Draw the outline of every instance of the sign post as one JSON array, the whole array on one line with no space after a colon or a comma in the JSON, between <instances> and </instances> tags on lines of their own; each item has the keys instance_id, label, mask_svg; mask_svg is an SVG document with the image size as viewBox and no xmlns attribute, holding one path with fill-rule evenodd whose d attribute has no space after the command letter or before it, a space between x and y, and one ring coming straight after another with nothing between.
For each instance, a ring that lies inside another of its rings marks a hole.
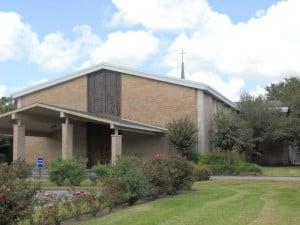
<instances>
[{"instance_id":1,"label":"sign post","mask_svg":"<svg viewBox=\"0 0 300 225\"><path fill-rule=\"evenodd\" d=\"M41 181L41 172L42 170L45 166L44 158L42 157L37 157L36 162L36 166L38 170L38 177L40 183Z\"/></svg>"}]
</instances>

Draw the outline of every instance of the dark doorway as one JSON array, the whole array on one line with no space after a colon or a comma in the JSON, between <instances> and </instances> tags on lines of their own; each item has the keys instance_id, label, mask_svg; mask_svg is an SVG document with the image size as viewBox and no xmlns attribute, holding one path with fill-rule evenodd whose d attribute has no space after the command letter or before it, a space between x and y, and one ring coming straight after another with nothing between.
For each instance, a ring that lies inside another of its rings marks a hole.
<instances>
[{"instance_id":1,"label":"dark doorway","mask_svg":"<svg viewBox=\"0 0 300 225\"><path fill-rule=\"evenodd\" d=\"M4 136L0 137L0 163L8 163L10 164L13 160L13 151L12 147L13 141L12 137L2 137Z\"/></svg>"},{"instance_id":2,"label":"dark doorway","mask_svg":"<svg viewBox=\"0 0 300 225\"><path fill-rule=\"evenodd\" d=\"M95 165L99 163L103 164L107 164L110 163L111 155L111 131L109 126L107 125L88 124L87 138L88 144L87 157L88 155L88 167L90 168Z\"/></svg>"}]
</instances>

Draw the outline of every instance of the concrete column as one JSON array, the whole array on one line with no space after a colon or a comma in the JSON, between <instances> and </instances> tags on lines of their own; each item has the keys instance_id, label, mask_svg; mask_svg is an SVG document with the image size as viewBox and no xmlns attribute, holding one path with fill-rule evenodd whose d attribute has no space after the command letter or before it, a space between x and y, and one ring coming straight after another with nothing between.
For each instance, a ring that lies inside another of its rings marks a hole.
<instances>
[{"instance_id":1,"label":"concrete column","mask_svg":"<svg viewBox=\"0 0 300 225\"><path fill-rule=\"evenodd\" d=\"M206 145L207 144L205 144L207 140L206 139L205 122L205 95L203 91L199 90L197 92L197 104L198 130L198 152L205 154L207 152Z\"/></svg>"},{"instance_id":2,"label":"concrete column","mask_svg":"<svg viewBox=\"0 0 300 225\"><path fill-rule=\"evenodd\" d=\"M62 159L66 160L67 159L72 159L73 155L73 125L68 122L62 124Z\"/></svg>"},{"instance_id":3,"label":"concrete column","mask_svg":"<svg viewBox=\"0 0 300 225\"><path fill-rule=\"evenodd\" d=\"M118 159L122 154L122 135L120 135L119 136L118 131L116 128L115 133L116 134L111 135L111 163L114 164L116 163Z\"/></svg>"},{"instance_id":4,"label":"concrete column","mask_svg":"<svg viewBox=\"0 0 300 225\"><path fill-rule=\"evenodd\" d=\"M13 160L24 160L25 158L25 126L18 122L18 124L13 125Z\"/></svg>"}]
</instances>

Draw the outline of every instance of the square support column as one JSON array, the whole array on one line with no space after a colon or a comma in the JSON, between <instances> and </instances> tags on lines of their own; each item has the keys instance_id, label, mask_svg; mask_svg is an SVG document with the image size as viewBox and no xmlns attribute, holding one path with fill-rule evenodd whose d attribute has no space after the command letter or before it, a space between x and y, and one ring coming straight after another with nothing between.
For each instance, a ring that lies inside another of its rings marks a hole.
<instances>
[{"instance_id":1,"label":"square support column","mask_svg":"<svg viewBox=\"0 0 300 225\"><path fill-rule=\"evenodd\" d=\"M66 160L67 159L72 159L73 157L73 125L67 122L62 124L62 159Z\"/></svg>"},{"instance_id":2,"label":"square support column","mask_svg":"<svg viewBox=\"0 0 300 225\"><path fill-rule=\"evenodd\" d=\"M197 108L198 126L198 152L204 154L206 154L208 150L206 144L207 139L206 134L205 127L206 129L205 122L205 95L203 91L198 90L197 93Z\"/></svg>"},{"instance_id":3,"label":"square support column","mask_svg":"<svg viewBox=\"0 0 300 225\"><path fill-rule=\"evenodd\" d=\"M120 135L119 136L118 131L116 128L115 133L116 134L111 135L111 163L114 164L116 163L118 159L122 154L122 135Z\"/></svg>"},{"instance_id":4,"label":"square support column","mask_svg":"<svg viewBox=\"0 0 300 225\"><path fill-rule=\"evenodd\" d=\"M13 125L13 159L14 161L19 160L24 160L25 158L25 126L20 123Z\"/></svg>"}]
</instances>

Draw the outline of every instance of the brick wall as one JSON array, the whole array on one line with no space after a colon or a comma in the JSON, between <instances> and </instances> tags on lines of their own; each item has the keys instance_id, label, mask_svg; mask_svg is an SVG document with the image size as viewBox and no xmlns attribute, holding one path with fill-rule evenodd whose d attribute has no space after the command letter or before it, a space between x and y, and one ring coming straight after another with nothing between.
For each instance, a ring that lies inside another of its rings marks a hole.
<instances>
[{"instance_id":1,"label":"brick wall","mask_svg":"<svg viewBox=\"0 0 300 225\"><path fill-rule=\"evenodd\" d=\"M187 115L197 124L197 92L195 89L159 81L123 74L122 76L121 99L121 116L123 119L127 119L150 124L163 127L171 120L181 118Z\"/></svg>"},{"instance_id":2,"label":"brick wall","mask_svg":"<svg viewBox=\"0 0 300 225\"><path fill-rule=\"evenodd\" d=\"M85 76L80 78L63 83L25 96L21 97L18 101L18 107L22 107L33 104L38 102L67 108L82 111L87 111L87 77Z\"/></svg>"}]
</instances>

